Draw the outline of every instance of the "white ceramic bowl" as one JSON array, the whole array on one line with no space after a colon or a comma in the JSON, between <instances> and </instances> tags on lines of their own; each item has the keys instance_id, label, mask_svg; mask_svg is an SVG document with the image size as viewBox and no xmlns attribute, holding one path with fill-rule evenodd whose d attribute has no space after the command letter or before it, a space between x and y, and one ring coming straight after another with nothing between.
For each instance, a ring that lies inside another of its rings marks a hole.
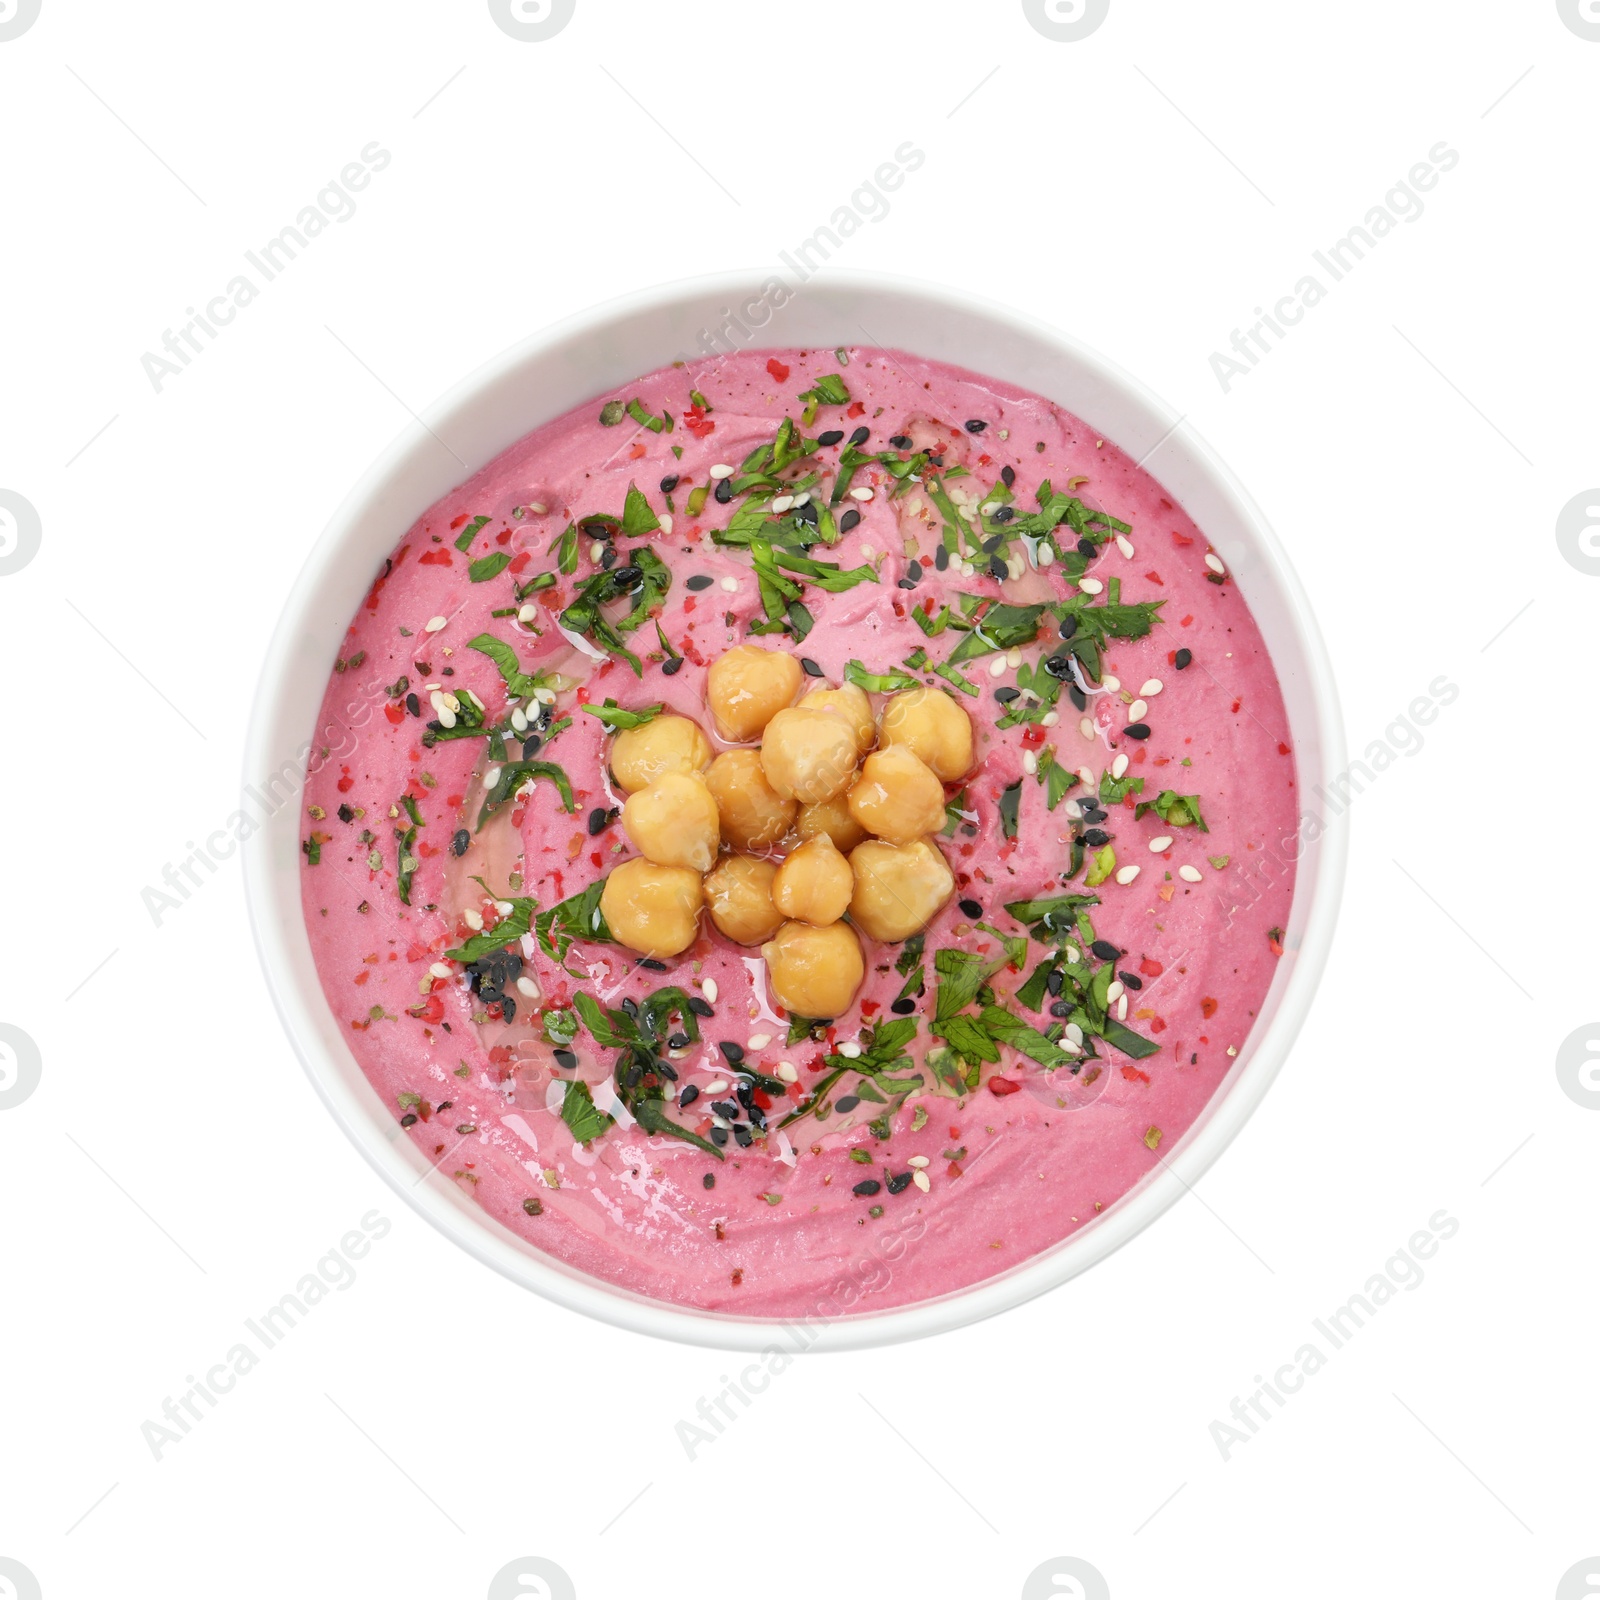
<instances>
[{"instance_id":1,"label":"white ceramic bowl","mask_svg":"<svg viewBox=\"0 0 1600 1600\"><path fill-rule=\"evenodd\" d=\"M321 992L301 914L298 789L327 677L345 628L386 555L424 509L535 427L670 360L703 351L703 338L740 316L750 346L829 347L863 342L897 347L1014 383L1059 403L1149 468L1219 550L1259 624L1278 671L1306 797L1345 764L1333 677L1309 605L1274 534L1226 467L1162 402L1098 354L1031 318L921 282L829 271L824 281L787 289L788 302L774 312L770 278L724 276L669 285L587 311L513 346L462 383L404 432L357 484L314 548L293 590L265 661L247 744L245 779L278 807L245 847L245 876L254 934L276 1007L314 1086L357 1147L406 1202L481 1261L554 1301L623 1327L694 1343L756 1351L771 1343L777 1325L768 1320L696 1311L622 1291L537 1251L485 1217L449 1178L434 1174L363 1076ZM1347 847L1343 821L1332 816L1301 854L1283 958L1251 1036L1203 1115L1146 1180L1061 1244L994 1278L934 1300L827 1320L811 1348L854 1348L922 1336L981 1319L1062 1284L1129 1240L1183 1195L1218 1157L1259 1103L1290 1049L1325 963L1336 919Z\"/></svg>"}]
</instances>

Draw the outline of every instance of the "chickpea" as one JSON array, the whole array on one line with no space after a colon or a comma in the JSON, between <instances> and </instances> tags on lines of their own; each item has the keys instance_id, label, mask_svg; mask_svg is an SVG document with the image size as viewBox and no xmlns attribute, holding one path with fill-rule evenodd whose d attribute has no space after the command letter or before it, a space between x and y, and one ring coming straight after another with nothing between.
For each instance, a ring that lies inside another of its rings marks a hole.
<instances>
[{"instance_id":1,"label":"chickpea","mask_svg":"<svg viewBox=\"0 0 1600 1600\"><path fill-rule=\"evenodd\" d=\"M611 748L610 764L612 773L619 787L629 794L645 788L665 774L705 772L713 757L712 747L699 726L689 719L667 712L638 727L623 730L617 734Z\"/></svg>"},{"instance_id":2,"label":"chickpea","mask_svg":"<svg viewBox=\"0 0 1600 1600\"><path fill-rule=\"evenodd\" d=\"M784 917L821 927L837 922L849 905L853 887L853 875L849 864L825 832L803 844L789 854L777 872L772 888L773 903Z\"/></svg>"},{"instance_id":3,"label":"chickpea","mask_svg":"<svg viewBox=\"0 0 1600 1600\"><path fill-rule=\"evenodd\" d=\"M683 867L658 865L640 857L618 865L606 879L600 902L600 910L614 938L625 947L649 958L660 959L676 955L689 947L696 939L701 901L701 874Z\"/></svg>"},{"instance_id":4,"label":"chickpea","mask_svg":"<svg viewBox=\"0 0 1600 1600\"><path fill-rule=\"evenodd\" d=\"M757 945L771 939L786 920L773 904L772 886L777 870L775 863L750 856L736 854L726 857L703 882L703 895L714 925L728 939L740 945Z\"/></svg>"},{"instance_id":5,"label":"chickpea","mask_svg":"<svg viewBox=\"0 0 1600 1600\"><path fill-rule=\"evenodd\" d=\"M710 666L706 680L708 701L719 733L728 741L743 742L758 738L777 711L792 705L803 674L797 658L781 651L768 651L752 645L741 645L725 653Z\"/></svg>"},{"instance_id":6,"label":"chickpea","mask_svg":"<svg viewBox=\"0 0 1600 1600\"><path fill-rule=\"evenodd\" d=\"M865 963L859 939L850 925L839 921L821 928L793 921L785 923L774 939L762 947L773 993L779 1004L793 1015L814 1019L837 1017L849 1008L864 977Z\"/></svg>"},{"instance_id":7,"label":"chickpea","mask_svg":"<svg viewBox=\"0 0 1600 1600\"><path fill-rule=\"evenodd\" d=\"M952 896L955 880L941 852L927 839L919 839L901 846L870 840L857 847L849 857L854 876L854 890L849 909L853 923L870 937L885 942L899 942L920 931Z\"/></svg>"},{"instance_id":8,"label":"chickpea","mask_svg":"<svg viewBox=\"0 0 1600 1600\"><path fill-rule=\"evenodd\" d=\"M737 851L758 851L770 849L788 832L797 812L796 802L776 792L767 780L759 751L752 748L724 752L713 761L705 779L719 811L722 838Z\"/></svg>"},{"instance_id":9,"label":"chickpea","mask_svg":"<svg viewBox=\"0 0 1600 1600\"><path fill-rule=\"evenodd\" d=\"M850 722L836 712L808 707L797 707L778 711L762 735L761 762L769 782L778 793L807 804L831 799L848 787L855 774L859 756L856 734Z\"/></svg>"},{"instance_id":10,"label":"chickpea","mask_svg":"<svg viewBox=\"0 0 1600 1600\"><path fill-rule=\"evenodd\" d=\"M840 852L846 855L868 835L851 814L846 797L841 795L828 800L801 807L795 822L795 830L803 841L822 835L829 837Z\"/></svg>"},{"instance_id":11,"label":"chickpea","mask_svg":"<svg viewBox=\"0 0 1600 1600\"><path fill-rule=\"evenodd\" d=\"M656 865L688 868L700 873L710 869L715 862L720 841L719 806L700 774L668 773L629 797L622 809L621 820L624 831L637 850Z\"/></svg>"},{"instance_id":12,"label":"chickpea","mask_svg":"<svg viewBox=\"0 0 1600 1600\"><path fill-rule=\"evenodd\" d=\"M904 747L926 764L943 783L954 782L970 771L973 763L973 735L969 714L944 690L920 687L893 696L884 707L880 732L884 747Z\"/></svg>"},{"instance_id":13,"label":"chickpea","mask_svg":"<svg viewBox=\"0 0 1600 1600\"><path fill-rule=\"evenodd\" d=\"M866 693L856 684L847 683L836 689L816 687L801 698L800 707L830 710L845 717L855 729L858 749L863 755L874 747L877 741L877 731L871 703Z\"/></svg>"},{"instance_id":14,"label":"chickpea","mask_svg":"<svg viewBox=\"0 0 1600 1600\"><path fill-rule=\"evenodd\" d=\"M872 834L896 844L907 844L942 827L945 819L943 787L936 775L905 746L893 746L867 756L860 777L848 795L849 810L859 825Z\"/></svg>"}]
</instances>

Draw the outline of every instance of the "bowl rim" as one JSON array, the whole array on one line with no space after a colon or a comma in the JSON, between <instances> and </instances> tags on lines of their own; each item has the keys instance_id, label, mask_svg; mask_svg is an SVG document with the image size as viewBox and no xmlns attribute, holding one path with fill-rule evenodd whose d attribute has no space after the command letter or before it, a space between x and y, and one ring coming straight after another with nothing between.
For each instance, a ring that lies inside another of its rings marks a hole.
<instances>
[{"instance_id":1,"label":"bowl rim","mask_svg":"<svg viewBox=\"0 0 1600 1600\"><path fill-rule=\"evenodd\" d=\"M809 1350L860 1349L932 1335L982 1320L1060 1286L1128 1243L1186 1194L1231 1144L1274 1082L1307 1016L1330 952L1342 898L1348 848L1348 818L1324 814L1314 853L1299 856L1294 898L1309 905L1294 963L1274 1010L1249 1037L1242 1056L1167 1159L1091 1224L1005 1273L931 1299L857 1315L786 1319L712 1312L632 1293L522 1247L488 1218L463 1209L454 1183L418 1166L410 1143L378 1125L376 1093L365 1105L318 1036L316 1013L328 1007L319 986L309 995L291 970L289 939L306 936L296 891L292 918L273 905L271 827L256 828L242 846L248 920L274 1008L315 1091L357 1149L408 1205L477 1260L551 1301L621 1328L698 1346L760 1352L797 1320L810 1326ZM485 361L400 430L349 490L310 549L283 606L262 664L244 746L243 788L275 765L274 731L299 644L298 625L351 535L403 466L494 386L565 342L593 335L633 315L757 294L775 278L770 268L681 278L589 306L527 336ZM887 293L919 302L925 309L986 319L1079 365L1094 380L1185 432L1183 446L1253 544L1286 604L1283 619L1302 654L1315 742L1325 774L1346 766L1343 725L1332 666L1304 589L1266 516L1210 444L1147 386L1094 349L1043 320L982 296L901 274L830 268L817 281L791 293L830 296ZM460 474L463 483L499 452L494 450ZM570 398L552 417L583 401ZM746 349L769 347L757 337Z\"/></svg>"}]
</instances>

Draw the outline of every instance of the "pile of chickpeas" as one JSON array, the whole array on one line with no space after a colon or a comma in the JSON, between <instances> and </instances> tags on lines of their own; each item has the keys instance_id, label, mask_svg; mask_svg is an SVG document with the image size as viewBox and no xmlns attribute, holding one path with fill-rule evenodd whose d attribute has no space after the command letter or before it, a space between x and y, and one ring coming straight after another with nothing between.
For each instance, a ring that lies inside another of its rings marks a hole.
<instances>
[{"instance_id":1,"label":"pile of chickpeas","mask_svg":"<svg viewBox=\"0 0 1600 1600\"><path fill-rule=\"evenodd\" d=\"M796 1016L831 1019L849 1009L866 971L859 933L882 942L900 942L922 929L954 893L954 878L933 837L945 823L945 785L966 776L973 764L973 730L967 712L942 690L919 687L891 696L878 715L861 687L817 685L801 696L803 668L793 655L742 644L723 655L707 671L707 701L717 732L730 747L717 754L699 723L671 712L616 735L610 756L614 781L627 795L620 822L639 855L613 869L602 892L601 911L617 942L655 960L679 954L695 941L702 906L720 933L739 945L761 947L777 1003Z\"/></svg>"}]
</instances>

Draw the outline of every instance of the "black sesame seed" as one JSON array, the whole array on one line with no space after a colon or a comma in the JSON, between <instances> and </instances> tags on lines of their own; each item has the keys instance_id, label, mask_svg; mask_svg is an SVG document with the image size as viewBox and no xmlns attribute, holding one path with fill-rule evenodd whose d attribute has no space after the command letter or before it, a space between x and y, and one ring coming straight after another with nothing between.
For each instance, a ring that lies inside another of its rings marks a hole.
<instances>
[{"instance_id":1,"label":"black sesame seed","mask_svg":"<svg viewBox=\"0 0 1600 1600\"><path fill-rule=\"evenodd\" d=\"M1143 978L1131 972L1118 971L1117 977L1128 988L1134 990L1141 990L1143 986Z\"/></svg>"},{"instance_id":2,"label":"black sesame seed","mask_svg":"<svg viewBox=\"0 0 1600 1600\"><path fill-rule=\"evenodd\" d=\"M406 694L405 705L410 715L414 717L420 717L421 713L420 702L416 692Z\"/></svg>"},{"instance_id":3,"label":"black sesame seed","mask_svg":"<svg viewBox=\"0 0 1600 1600\"><path fill-rule=\"evenodd\" d=\"M741 1113L741 1108L736 1102L725 1100L711 1102L711 1110L718 1115L729 1121L736 1121Z\"/></svg>"},{"instance_id":4,"label":"black sesame seed","mask_svg":"<svg viewBox=\"0 0 1600 1600\"><path fill-rule=\"evenodd\" d=\"M679 1075L677 1070L669 1063L658 1058L655 1063L655 1070L670 1081L677 1082Z\"/></svg>"},{"instance_id":5,"label":"black sesame seed","mask_svg":"<svg viewBox=\"0 0 1600 1600\"><path fill-rule=\"evenodd\" d=\"M868 1179L853 1186L853 1194L860 1197L869 1197L878 1194L882 1186L878 1181Z\"/></svg>"},{"instance_id":6,"label":"black sesame seed","mask_svg":"<svg viewBox=\"0 0 1600 1600\"><path fill-rule=\"evenodd\" d=\"M711 576L704 574L696 574L686 579L686 588L691 591L698 592L711 587L713 580Z\"/></svg>"},{"instance_id":7,"label":"black sesame seed","mask_svg":"<svg viewBox=\"0 0 1600 1600\"><path fill-rule=\"evenodd\" d=\"M743 1125L736 1125L733 1130L735 1140L740 1148L749 1148L753 1140L753 1135L750 1129Z\"/></svg>"},{"instance_id":8,"label":"black sesame seed","mask_svg":"<svg viewBox=\"0 0 1600 1600\"><path fill-rule=\"evenodd\" d=\"M725 1146L728 1140L728 1129L721 1127L713 1127L710 1131L710 1136L714 1144L720 1147Z\"/></svg>"},{"instance_id":9,"label":"black sesame seed","mask_svg":"<svg viewBox=\"0 0 1600 1600\"><path fill-rule=\"evenodd\" d=\"M992 520L1002 524L1007 523L1014 519L1016 515L1015 508L1003 504L992 512Z\"/></svg>"},{"instance_id":10,"label":"black sesame seed","mask_svg":"<svg viewBox=\"0 0 1600 1600\"><path fill-rule=\"evenodd\" d=\"M589 815L587 825L588 834L593 837L603 832L608 825L608 814L606 808L594 808Z\"/></svg>"},{"instance_id":11,"label":"black sesame seed","mask_svg":"<svg viewBox=\"0 0 1600 1600\"><path fill-rule=\"evenodd\" d=\"M1003 535L996 535L983 542L981 547L984 553L992 554L1000 550L1007 543Z\"/></svg>"},{"instance_id":12,"label":"black sesame seed","mask_svg":"<svg viewBox=\"0 0 1600 1600\"><path fill-rule=\"evenodd\" d=\"M459 858L465 854L470 844L470 833L464 828L456 831L452 837L451 846L452 854Z\"/></svg>"},{"instance_id":13,"label":"black sesame seed","mask_svg":"<svg viewBox=\"0 0 1600 1600\"><path fill-rule=\"evenodd\" d=\"M849 442L854 446L859 446L867 442L870 436L870 429L866 426L861 426L851 434Z\"/></svg>"},{"instance_id":14,"label":"black sesame seed","mask_svg":"<svg viewBox=\"0 0 1600 1600\"><path fill-rule=\"evenodd\" d=\"M1059 680L1065 680L1071 677L1070 657L1063 653L1059 653L1046 658L1043 663L1046 673Z\"/></svg>"},{"instance_id":15,"label":"black sesame seed","mask_svg":"<svg viewBox=\"0 0 1600 1600\"><path fill-rule=\"evenodd\" d=\"M911 449L913 440L908 436L901 434L890 437L890 444L897 449L906 450Z\"/></svg>"},{"instance_id":16,"label":"black sesame seed","mask_svg":"<svg viewBox=\"0 0 1600 1600\"><path fill-rule=\"evenodd\" d=\"M897 580L897 587L903 590L911 590L917 588L917 581L907 576Z\"/></svg>"},{"instance_id":17,"label":"black sesame seed","mask_svg":"<svg viewBox=\"0 0 1600 1600\"><path fill-rule=\"evenodd\" d=\"M691 1041L686 1033L679 1031L669 1036L667 1043L669 1050L679 1050L686 1049Z\"/></svg>"},{"instance_id":18,"label":"black sesame seed","mask_svg":"<svg viewBox=\"0 0 1600 1600\"><path fill-rule=\"evenodd\" d=\"M1187 648L1181 648L1175 654L1175 667L1180 670L1186 669L1192 663L1193 657L1192 651Z\"/></svg>"},{"instance_id":19,"label":"black sesame seed","mask_svg":"<svg viewBox=\"0 0 1600 1600\"><path fill-rule=\"evenodd\" d=\"M1095 559L1099 553L1098 546L1092 541L1085 538L1078 541L1076 548L1079 554L1090 560Z\"/></svg>"},{"instance_id":20,"label":"black sesame seed","mask_svg":"<svg viewBox=\"0 0 1600 1600\"><path fill-rule=\"evenodd\" d=\"M664 675L674 675L682 669L685 660L681 656L671 658L664 662L661 669Z\"/></svg>"},{"instance_id":21,"label":"black sesame seed","mask_svg":"<svg viewBox=\"0 0 1600 1600\"><path fill-rule=\"evenodd\" d=\"M1070 613L1062 618L1059 629L1061 638L1066 641L1072 639L1077 631L1078 623L1076 616Z\"/></svg>"},{"instance_id":22,"label":"black sesame seed","mask_svg":"<svg viewBox=\"0 0 1600 1600\"><path fill-rule=\"evenodd\" d=\"M718 1047L722 1054L729 1063L736 1066L743 1061L745 1054L744 1047L729 1041L719 1041Z\"/></svg>"},{"instance_id":23,"label":"black sesame seed","mask_svg":"<svg viewBox=\"0 0 1600 1600\"><path fill-rule=\"evenodd\" d=\"M1014 486L1016 476L1015 471L1011 466L1007 465L1002 468L1001 473L1001 478L1005 485L1009 488Z\"/></svg>"},{"instance_id":24,"label":"black sesame seed","mask_svg":"<svg viewBox=\"0 0 1600 1600\"><path fill-rule=\"evenodd\" d=\"M574 1070L577 1065L577 1055L569 1049L559 1048L553 1053L556 1064L564 1070Z\"/></svg>"},{"instance_id":25,"label":"black sesame seed","mask_svg":"<svg viewBox=\"0 0 1600 1600\"><path fill-rule=\"evenodd\" d=\"M1002 581L1009 577L1009 570L1005 561L998 555L992 555L989 562L989 569L993 577Z\"/></svg>"},{"instance_id":26,"label":"black sesame seed","mask_svg":"<svg viewBox=\"0 0 1600 1600\"><path fill-rule=\"evenodd\" d=\"M848 1112L856 1108L860 1104L859 1096L853 1095L844 1095L836 1103L836 1108L841 1112Z\"/></svg>"},{"instance_id":27,"label":"black sesame seed","mask_svg":"<svg viewBox=\"0 0 1600 1600\"><path fill-rule=\"evenodd\" d=\"M1091 848L1099 849L1109 842L1110 836L1106 831L1098 828L1090 828L1084 833L1083 838L1084 843Z\"/></svg>"},{"instance_id":28,"label":"black sesame seed","mask_svg":"<svg viewBox=\"0 0 1600 1600\"><path fill-rule=\"evenodd\" d=\"M731 479L726 478L718 480L714 492L714 498L718 504L727 504L731 501L733 492Z\"/></svg>"},{"instance_id":29,"label":"black sesame seed","mask_svg":"<svg viewBox=\"0 0 1600 1600\"><path fill-rule=\"evenodd\" d=\"M994 691L994 699L1003 704L1007 704L1019 697L1020 691L1014 686L1000 687Z\"/></svg>"},{"instance_id":30,"label":"black sesame seed","mask_svg":"<svg viewBox=\"0 0 1600 1600\"><path fill-rule=\"evenodd\" d=\"M643 573L641 568L631 565L616 569L613 575L616 585L623 590L631 591L641 586L643 582Z\"/></svg>"},{"instance_id":31,"label":"black sesame seed","mask_svg":"<svg viewBox=\"0 0 1600 1600\"><path fill-rule=\"evenodd\" d=\"M688 1008L695 1015L704 1018L710 1018L714 1016L714 1010L708 1002L699 996L691 996L688 1001Z\"/></svg>"},{"instance_id":32,"label":"black sesame seed","mask_svg":"<svg viewBox=\"0 0 1600 1600\"><path fill-rule=\"evenodd\" d=\"M638 965L643 969L656 972L668 971L666 963L655 958L644 957L639 960Z\"/></svg>"},{"instance_id":33,"label":"black sesame seed","mask_svg":"<svg viewBox=\"0 0 1600 1600\"><path fill-rule=\"evenodd\" d=\"M911 1185L912 1175L910 1170L902 1173L891 1176L887 1179L886 1186L889 1193L897 1195Z\"/></svg>"},{"instance_id":34,"label":"black sesame seed","mask_svg":"<svg viewBox=\"0 0 1600 1600\"><path fill-rule=\"evenodd\" d=\"M916 1003L913 998L897 998L892 1004L891 1009L896 1015L910 1015L916 1010Z\"/></svg>"},{"instance_id":35,"label":"black sesame seed","mask_svg":"<svg viewBox=\"0 0 1600 1600\"><path fill-rule=\"evenodd\" d=\"M1099 959L1105 961L1113 961L1118 959L1123 952L1110 942L1102 939L1094 941L1090 947L1093 954Z\"/></svg>"},{"instance_id":36,"label":"black sesame seed","mask_svg":"<svg viewBox=\"0 0 1600 1600\"><path fill-rule=\"evenodd\" d=\"M713 1173L707 1172L703 1177L702 1182L705 1189L709 1190L714 1188L716 1180Z\"/></svg>"},{"instance_id":37,"label":"black sesame seed","mask_svg":"<svg viewBox=\"0 0 1600 1600\"><path fill-rule=\"evenodd\" d=\"M914 582L920 582L924 574L924 570L920 561L914 559L909 563L906 576Z\"/></svg>"},{"instance_id":38,"label":"black sesame seed","mask_svg":"<svg viewBox=\"0 0 1600 1600\"><path fill-rule=\"evenodd\" d=\"M950 551L941 545L935 552L935 568L941 572L947 570L950 562Z\"/></svg>"},{"instance_id":39,"label":"black sesame seed","mask_svg":"<svg viewBox=\"0 0 1600 1600\"><path fill-rule=\"evenodd\" d=\"M614 567L618 557L617 551L613 546L607 545L602 554L600 563L603 569L608 570Z\"/></svg>"},{"instance_id":40,"label":"black sesame seed","mask_svg":"<svg viewBox=\"0 0 1600 1600\"><path fill-rule=\"evenodd\" d=\"M540 735L532 734L522 743L522 752L524 759L532 759L542 747L543 739Z\"/></svg>"},{"instance_id":41,"label":"black sesame seed","mask_svg":"<svg viewBox=\"0 0 1600 1600\"><path fill-rule=\"evenodd\" d=\"M411 1127L418 1121L418 1117L413 1113L407 1113L400 1118L400 1125L407 1128Z\"/></svg>"},{"instance_id":42,"label":"black sesame seed","mask_svg":"<svg viewBox=\"0 0 1600 1600\"><path fill-rule=\"evenodd\" d=\"M861 517L858 510L852 508L845 511L840 520L839 525L841 533L847 533L851 531L859 524Z\"/></svg>"},{"instance_id":43,"label":"black sesame seed","mask_svg":"<svg viewBox=\"0 0 1600 1600\"><path fill-rule=\"evenodd\" d=\"M983 915L983 908L980 902L969 898L964 898L959 903L959 910L970 920L975 920Z\"/></svg>"},{"instance_id":44,"label":"black sesame seed","mask_svg":"<svg viewBox=\"0 0 1600 1600\"><path fill-rule=\"evenodd\" d=\"M752 1126L763 1131L768 1127L765 1115L760 1107L752 1105L747 1108L747 1114Z\"/></svg>"},{"instance_id":45,"label":"black sesame seed","mask_svg":"<svg viewBox=\"0 0 1600 1600\"><path fill-rule=\"evenodd\" d=\"M1064 986L1065 975L1060 968L1052 968L1046 978L1046 990L1053 998L1060 995Z\"/></svg>"},{"instance_id":46,"label":"black sesame seed","mask_svg":"<svg viewBox=\"0 0 1600 1600\"><path fill-rule=\"evenodd\" d=\"M844 436L842 430L834 429L825 432L818 436L818 443L822 446L832 446L841 442Z\"/></svg>"},{"instance_id":47,"label":"black sesame seed","mask_svg":"<svg viewBox=\"0 0 1600 1600\"><path fill-rule=\"evenodd\" d=\"M987 427L987 421L980 419L969 419L963 424L967 432L974 434L981 434Z\"/></svg>"},{"instance_id":48,"label":"black sesame seed","mask_svg":"<svg viewBox=\"0 0 1600 1600\"><path fill-rule=\"evenodd\" d=\"M698 1087L692 1084L685 1087L681 1092L678 1098L678 1103L681 1108L687 1107L699 1098L700 1092Z\"/></svg>"},{"instance_id":49,"label":"black sesame seed","mask_svg":"<svg viewBox=\"0 0 1600 1600\"><path fill-rule=\"evenodd\" d=\"M809 676L819 678L824 676L823 670L819 663L810 658L801 658L801 664L804 672Z\"/></svg>"},{"instance_id":50,"label":"black sesame seed","mask_svg":"<svg viewBox=\"0 0 1600 1600\"><path fill-rule=\"evenodd\" d=\"M1050 1013L1053 1017L1062 1018L1069 1017L1075 1008L1074 1003L1064 1000L1058 1000L1050 1006Z\"/></svg>"},{"instance_id":51,"label":"black sesame seed","mask_svg":"<svg viewBox=\"0 0 1600 1600\"><path fill-rule=\"evenodd\" d=\"M1148 739L1151 733L1150 726L1146 723L1140 722L1127 725L1122 731L1125 737L1140 741Z\"/></svg>"},{"instance_id":52,"label":"black sesame seed","mask_svg":"<svg viewBox=\"0 0 1600 1600\"><path fill-rule=\"evenodd\" d=\"M676 474L669 474L660 479L659 488L662 493L669 494L676 488L680 480L680 476Z\"/></svg>"}]
</instances>

